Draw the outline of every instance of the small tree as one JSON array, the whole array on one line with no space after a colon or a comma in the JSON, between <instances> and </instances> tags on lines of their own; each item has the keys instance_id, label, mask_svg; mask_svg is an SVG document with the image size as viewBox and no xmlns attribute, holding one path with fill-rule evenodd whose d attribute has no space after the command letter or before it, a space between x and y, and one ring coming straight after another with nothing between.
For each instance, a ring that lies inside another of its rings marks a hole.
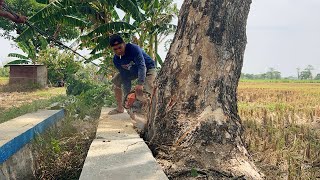
<instances>
[{"instance_id":1,"label":"small tree","mask_svg":"<svg viewBox=\"0 0 320 180\"><path fill-rule=\"evenodd\" d=\"M47 66L48 72L48 78L49 82L54 83L61 80L65 80L67 78L71 75L77 72L81 67L81 66L80 62L75 61L73 55L68 53L60 53L57 49L53 48L41 51L38 58L38 62L43 64Z\"/></svg>"},{"instance_id":2,"label":"small tree","mask_svg":"<svg viewBox=\"0 0 320 180\"><path fill-rule=\"evenodd\" d=\"M297 76L299 80L300 78L300 68L297 68Z\"/></svg>"},{"instance_id":3,"label":"small tree","mask_svg":"<svg viewBox=\"0 0 320 180\"><path fill-rule=\"evenodd\" d=\"M314 67L312 65L308 65L303 71L301 71L300 75L300 79L312 79L313 78L312 75L312 70L314 70Z\"/></svg>"},{"instance_id":4,"label":"small tree","mask_svg":"<svg viewBox=\"0 0 320 180\"><path fill-rule=\"evenodd\" d=\"M269 72L268 70L265 74L267 79L281 79L281 72L277 71L273 68L269 68Z\"/></svg>"},{"instance_id":5,"label":"small tree","mask_svg":"<svg viewBox=\"0 0 320 180\"><path fill-rule=\"evenodd\" d=\"M8 77L9 75L9 68L5 67L0 67L0 77Z\"/></svg>"},{"instance_id":6,"label":"small tree","mask_svg":"<svg viewBox=\"0 0 320 180\"><path fill-rule=\"evenodd\" d=\"M315 80L320 80L320 74L317 74L314 79Z\"/></svg>"}]
</instances>

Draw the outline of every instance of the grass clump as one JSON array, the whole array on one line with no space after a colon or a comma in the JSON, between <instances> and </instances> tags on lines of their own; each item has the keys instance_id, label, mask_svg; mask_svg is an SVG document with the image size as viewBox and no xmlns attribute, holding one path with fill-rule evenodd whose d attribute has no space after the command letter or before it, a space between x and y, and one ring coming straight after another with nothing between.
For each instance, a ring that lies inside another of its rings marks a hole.
<instances>
[{"instance_id":1,"label":"grass clump","mask_svg":"<svg viewBox=\"0 0 320 180\"><path fill-rule=\"evenodd\" d=\"M51 179L54 177L54 179L79 179L83 165L87 155L88 150L93 139L94 139L97 125L97 121L95 120L88 121L84 120L75 119L69 116L65 118L57 128L53 128L48 131L44 134L38 136L34 142L34 155L37 167L35 173L35 177L40 180Z\"/></svg>"}]
</instances>

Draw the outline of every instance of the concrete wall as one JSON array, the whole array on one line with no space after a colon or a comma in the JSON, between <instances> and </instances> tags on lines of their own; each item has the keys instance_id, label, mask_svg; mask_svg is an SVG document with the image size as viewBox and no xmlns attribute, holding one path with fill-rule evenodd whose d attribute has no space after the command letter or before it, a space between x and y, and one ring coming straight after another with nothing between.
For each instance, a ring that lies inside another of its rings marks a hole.
<instances>
[{"instance_id":1,"label":"concrete wall","mask_svg":"<svg viewBox=\"0 0 320 180\"><path fill-rule=\"evenodd\" d=\"M59 126L60 120L62 120L64 116L64 110L41 110L33 113L29 113L6 122L0 124L0 180L4 180L35 179L34 174L34 170L38 167L34 167L36 166L34 155L33 157L34 151L32 141L37 135L42 133L49 128L56 128Z\"/></svg>"},{"instance_id":2,"label":"concrete wall","mask_svg":"<svg viewBox=\"0 0 320 180\"><path fill-rule=\"evenodd\" d=\"M37 72L36 72L37 70L36 66L21 66L23 65L18 66L12 65L14 66L10 66L10 75L9 84L16 84L33 83L37 81L35 81L37 76L36 77Z\"/></svg>"},{"instance_id":3,"label":"concrete wall","mask_svg":"<svg viewBox=\"0 0 320 180\"><path fill-rule=\"evenodd\" d=\"M10 75L9 84L25 84L38 82L41 86L45 87L47 84L47 68L43 65L10 65Z\"/></svg>"},{"instance_id":4,"label":"concrete wall","mask_svg":"<svg viewBox=\"0 0 320 180\"><path fill-rule=\"evenodd\" d=\"M35 165L35 160L33 156L32 149L32 144L27 144L21 149L13 156L10 157L7 161L2 164L0 164L0 180L24 180L26 179L31 180L36 179L33 173L36 168Z\"/></svg>"},{"instance_id":5,"label":"concrete wall","mask_svg":"<svg viewBox=\"0 0 320 180\"><path fill-rule=\"evenodd\" d=\"M41 85L43 87L47 86L47 70L46 66L38 66L37 71L37 83Z\"/></svg>"}]
</instances>

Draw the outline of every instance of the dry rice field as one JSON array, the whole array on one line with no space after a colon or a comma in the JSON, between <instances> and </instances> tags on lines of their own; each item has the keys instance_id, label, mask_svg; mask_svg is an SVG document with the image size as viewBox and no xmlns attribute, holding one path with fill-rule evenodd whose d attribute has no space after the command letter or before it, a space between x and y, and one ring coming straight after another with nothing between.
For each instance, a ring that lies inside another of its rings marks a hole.
<instances>
[{"instance_id":1,"label":"dry rice field","mask_svg":"<svg viewBox=\"0 0 320 180\"><path fill-rule=\"evenodd\" d=\"M244 138L249 151L256 164L262 171L266 175L266 179L320 179L320 83L281 83L259 82L240 82L238 90L238 110L245 129L244 134Z\"/></svg>"}]
</instances>

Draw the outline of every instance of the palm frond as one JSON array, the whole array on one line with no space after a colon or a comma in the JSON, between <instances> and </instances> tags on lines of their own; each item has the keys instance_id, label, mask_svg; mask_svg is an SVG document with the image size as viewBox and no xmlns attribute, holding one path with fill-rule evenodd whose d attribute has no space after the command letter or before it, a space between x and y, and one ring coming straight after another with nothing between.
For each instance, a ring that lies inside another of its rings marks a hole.
<instances>
[{"instance_id":1,"label":"palm frond","mask_svg":"<svg viewBox=\"0 0 320 180\"><path fill-rule=\"evenodd\" d=\"M39 35L38 39L40 42L41 49L46 49L48 45L48 42L44 37L40 36Z\"/></svg>"},{"instance_id":2,"label":"palm frond","mask_svg":"<svg viewBox=\"0 0 320 180\"><path fill-rule=\"evenodd\" d=\"M34 37L35 35L35 31L31 28L30 27L26 29L16 38L17 43L18 42L30 39Z\"/></svg>"},{"instance_id":3,"label":"palm frond","mask_svg":"<svg viewBox=\"0 0 320 180\"><path fill-rule=\"evenodd\" d=\"M105 57L106 54L104 53L98 53L93 55L89 58L88 59L90 62L94 60L98 59L102 57Z\"/></svg>"},{"instance_id":4,"label":"palm frond","mask_svg":"<svg viewBox=\"0 0 320 180\"><path fill-rule=\"evenodd\" d=\"M16 53L10 53L9 52L8 57L14 57L22 59L28 59L28 57L24 55Z\"/></svg>"},{"instance_id":5,"label":"palm frond","mask_svg":"<svg viewBox=\"0 0 320 180\"><path fill-rule=\"evenodd\" d=\"M134 19L138 21L142 21L144 20L144 16L143 15L140 11L136 3L135 3L131 0L118 0L118 2L117 7L123 10L123 11L131 14L133 19Z\"/></svg>"},{"instance_id":6,"label":"palm frond","mask_svg":"<svg viewBox=\"0 0 320 180\"><path fill-rule=\"evenodd\" d=\"M74 26L78 27L82 27L86 26L87 22L86 22L83 20L74 16L69 15L66 15L62 18L62 22L65 24Z\"/></svg>"},{"instance_id":7,"label":"palm frond","mask_svg":"<svg viewBox=\"0 0 320 180\"><path fill-rule=\"evenodd\" d=\"M136 28L136 27L126 22L112 22L110 23L104 24L100 26L88 34L85 36L87 36L91 38L95 36L95 35L108 34L112 34L116 32L130 30L135 30Z\"/></svg>"},{"instance_id":8,"label":"palm frond","mask_svg":"<svg viewBox=\"0 0 320 180\"><path fill-rule=\"evenodd\" d=\"M156 57L157 61L160 65L161 67L163 65L163 61L159 54L157 52Z\"/></svg>"},{"instance_id":9,"label":"palm frond","mask_svg":"<svg viewBox=\"0 0 320 180\"><path fill-rule=\"evenodd\" d=\"M157 31L158 34L163 35L168 35L175 32L177 28L177 26L173 24L163 24Z\"/></svg>"},{"instance_id":10,"label":"palm frond","mask_svg":"<svg viewBox=\"0 0 320 180\"><path fill-rule=\"evenodd\" d=\"M49 0L36 0L37 3L44 4L49 4Z\"/></svg>"},{"instance_id":11,"label":"palm frond","mask_svg":"<svg viewBox=\"0 0 320 180\"><path fill-rule=\"evenodd\" d=\"M17 59L19 60L14 60L6 64L4 67L6 67L13 64L27 64L31 63L31 61L26 59Z\"/></svg>"},{"instance_id":12,"label":"palm frond","mask_svg":"<svg viewBox=\"0 0 320 180\"><path fill-rule=\"evenodd\" d=\"M90 54L95 54L95 53L104 49L108 47L109 45L109 36L106 37L102 39L104 40L100 40L98 44L92 51Z\"/></svg>"},{"instance_id":13,"label":"palm frond","mask_svg":"<svg viewBox=\"0 0 320 180\"><path fill-rule=\"evenodd\" d=\"M82 41L81 37L79 37L75 39L73 43L72 41L72 43L69 47L73 49L77 49L77 48L81 43L81 39Z\"/></svg>"},{"instance_id":14,"label":"palm frond","mask_svg":"<svg viewBox=\"0 0 320 180\"><path fill-rule=\"evenodd\" d=\"M44 20L42 19L50 20L51 17L52 19L52 14L54 14L58 11L61 11L62 7L61 9L62 6L59 1L53 1L39 11L31 17L30 17L29 21L33 22L42 21Z\"/></svg>"}]
</instances>

